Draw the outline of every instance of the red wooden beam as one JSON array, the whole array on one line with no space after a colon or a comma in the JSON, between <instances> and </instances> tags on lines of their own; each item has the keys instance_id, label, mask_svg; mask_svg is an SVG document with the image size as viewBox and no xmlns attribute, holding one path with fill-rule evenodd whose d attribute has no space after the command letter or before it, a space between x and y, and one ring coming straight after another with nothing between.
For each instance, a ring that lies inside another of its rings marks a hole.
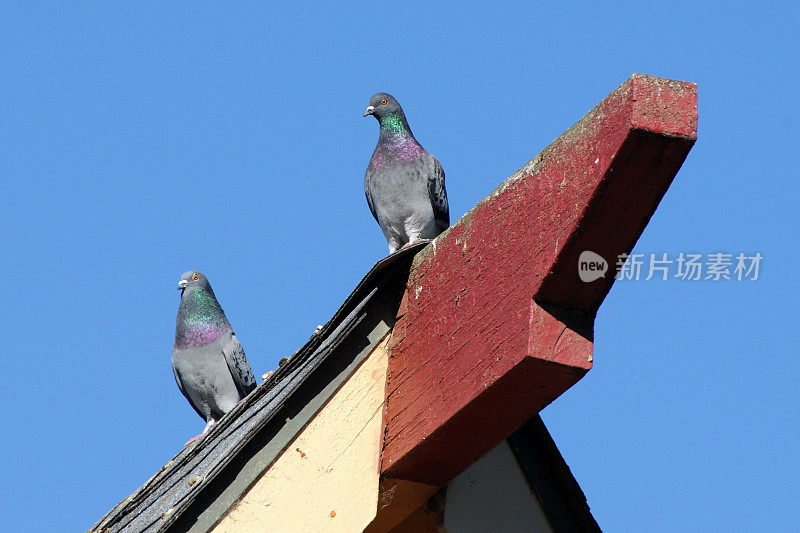
<instances>
[{"instance_id":1,"label":"red wooden beam","mask_svg":"<svg viewBox=\"0 0 800 533\"><path fill-rule=\"evenodd\" d=\"M581 378L591 368L594 314L612 285L618 254L630 252L696 139L697 113L696 84L635 74L470 211L416 258L391 341L384 443L381 465L383 476L437 485L448 482ZM609 261L607 276L586 284L578 277L578 257L583 250L595 251Z\"/></svg>"}]
</instances>

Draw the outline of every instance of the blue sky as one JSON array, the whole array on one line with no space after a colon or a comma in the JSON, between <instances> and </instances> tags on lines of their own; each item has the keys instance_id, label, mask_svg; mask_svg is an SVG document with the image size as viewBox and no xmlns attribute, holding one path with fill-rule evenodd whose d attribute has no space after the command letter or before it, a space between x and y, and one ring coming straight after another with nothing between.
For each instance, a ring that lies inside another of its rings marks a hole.
<instances>
[{"instance_id":1,"label":"blue sky","mask_svg":"<svg viewBox=\"0 0 800 533\"><path fill-rule=\"evenodd\" d=\"M635 71L699 83L699 139L636 247L639 253L761 253L764 257L758 281L629 281L616 283L597 316L594 369L542 414L604 531L762 531L791 529L800 519L796 497L800 359L790 350L797 345L798 179L798 8L700 2L604 6L597 3L549 6L520 2L497 6L469 1L451 5L419 3L326 6L315 3L214 5L39 3L0 7L0 177L0 313L6 346L0 393L5 408L0 452L2 529L10 531L82 531L149 477L205 425L175 386L170 361L178 299L175 287L182 271L198 268L207 274L259 377L304 343L317 325L326 321L387 246L363 199L363 173L377 137L377 124L360 116L373 92L389 91L403 104L416 137L446 168L451 217L454 221Z\"/></svg>"}]
</instances>

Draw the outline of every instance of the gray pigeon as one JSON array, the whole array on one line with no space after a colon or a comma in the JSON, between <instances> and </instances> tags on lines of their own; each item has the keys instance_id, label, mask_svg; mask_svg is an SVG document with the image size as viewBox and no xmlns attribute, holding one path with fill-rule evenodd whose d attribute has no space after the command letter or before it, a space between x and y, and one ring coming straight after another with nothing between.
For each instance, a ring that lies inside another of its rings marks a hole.
<instances>
[{"instance_id":1,"label":"gray pigeon","mask_svg":"<svg viewBox=\"0 0 800 533\"><path fill-rule=\"evenodd\" d=\"M445 174L439 161L424 149L413 136L401 106L390 94L378 93L373 95L363 116L373 115L380 123L379 138L365 174L364 183L366 198L371 211L388 241L390 253L417 240L434 238L449 227L449 211L445 185Z\"/></svg>"},{"instance_id":2,"label":"gray pigeon","mask_svg":"<svg viewBox=\"0 0 800 533\"><path fill-rule=\"evenodd\" d=\"M180 390L200 416L206 420L207 424L201 435L206 433L214 423L230 410L256 386L255 377L242 347L237 338L206 277L199 271L189 271L183 274L178 286L181 296L176 323L176 331L172 359L174 375Z\"/></svg>"}]
</instances>

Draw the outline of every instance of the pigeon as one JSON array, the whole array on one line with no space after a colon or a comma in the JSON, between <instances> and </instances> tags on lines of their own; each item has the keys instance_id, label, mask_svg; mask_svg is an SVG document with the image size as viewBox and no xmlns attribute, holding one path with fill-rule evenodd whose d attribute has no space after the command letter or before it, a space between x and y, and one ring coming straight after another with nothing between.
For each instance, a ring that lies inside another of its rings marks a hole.
<instances>
[{"instance_id":1,"label":"pigeon","mask_svg":"<svg viewBox=\"0 0 800 533\"><path fill-rule=\"evenodd\" d=\"M174 376L180 390L195 410L207 423L202 433L187 443L188 444L206 433L216 421L229 411L256 386L254 374L241 346L205 275L197 271L188 271L182 275L178 288L181 294L176 323L176 329L172 360Z\"/></svg>"},{"instance_id":2,"label":"pigeon","mask_svg":"<svg viewBox=\"0 0 800 533\"><path fill-rule=\"evenodd\" d=\"M367 168L364 179L365 193L370 210L384 233L391 253L420 239L432 239L449 227L449 211L445 185L445 173L439 161L422 147L413 135L403 111L396 99L387 93L374 94L363 116L372 115L378 120L380 127L378 141Z\"/></svg>"}]
</instances>

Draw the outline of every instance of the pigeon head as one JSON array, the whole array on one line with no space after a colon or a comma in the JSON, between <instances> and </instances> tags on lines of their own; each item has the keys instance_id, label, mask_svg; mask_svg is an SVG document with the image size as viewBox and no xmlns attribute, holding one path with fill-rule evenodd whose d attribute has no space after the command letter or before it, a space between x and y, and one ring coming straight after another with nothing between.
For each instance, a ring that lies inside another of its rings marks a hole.
<instances>
[{"instance_id":1,"label":"pigeon head","mask_svg":"<svg viewBox=\"0 0 800 533\"><path fill-rule=\"evenodd\" d=\"M392 116L404 116L403 110L395 98L386 93L376 93L371 98L368 106L363 116L373 115L380 123L385 117Z\"/></svg>"},{"instance_id":2,"label":"pigeon head","mask_svg":"<svg viewBox=\"0 0 800 533\"><path fill-rule=\"evenodd\" d=\"M176 324L176 336L175 347L197 346L212 341L224 333L231 331L231 327L205 275L198 271L188 271L182 275L178 285L181 297Z\"/></svg>"},{"instance_id":3,"label":"pigeon head","mask_svg":"<svg viewBox=\"0 0 800 533\"><path fill-rule=\"evenodd\" d=\"M181 297L182 299L184 294L189 288L190 292L199 288L206 290L211 291L210 285L207 279L203 273L198 271L187 271L182 276L178 284L178 289L181 293Z\"/></svg>"}]
</instances>

